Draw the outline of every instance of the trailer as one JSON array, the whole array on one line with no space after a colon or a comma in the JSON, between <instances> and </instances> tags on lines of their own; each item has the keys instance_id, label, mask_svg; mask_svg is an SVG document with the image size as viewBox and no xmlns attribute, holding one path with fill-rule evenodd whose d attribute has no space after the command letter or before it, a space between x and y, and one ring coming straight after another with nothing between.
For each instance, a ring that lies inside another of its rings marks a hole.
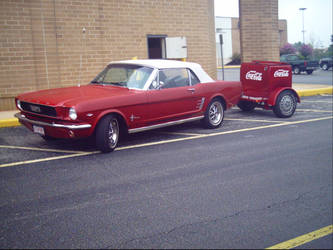
<instances>
[{"instance_id":1,"label":"trailer","mask_svg":"<svg viewBox=\"0 0 333 250\"><path fill-rule=\"evenodd\" d=\"M273 110L276 116L282 118L287 118L292 116L296 109L297 103L300 103L300 98L296 91L292 87L292 68L289 64L281 62L263 61L253 61L249 63L242 63L241 67L240 76L242 87L242 94L237 106L244 111L251 111L256 107L260 107L267 110Z\"/></svg>"}]
</instances>

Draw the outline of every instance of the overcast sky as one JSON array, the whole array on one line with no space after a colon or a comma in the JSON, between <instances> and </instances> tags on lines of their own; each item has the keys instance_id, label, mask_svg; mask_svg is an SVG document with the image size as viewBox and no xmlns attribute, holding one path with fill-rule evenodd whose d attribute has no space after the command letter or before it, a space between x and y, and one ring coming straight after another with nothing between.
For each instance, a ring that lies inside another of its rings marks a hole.
<instances>
[{"instance_id":1,"label":"overcast sky","mask_svg":"<svg viewBox=\"0 0 333 250\"><path fill-rule=\"evenodd\" d=\"M304 12L305 43L312 43L315 47L320 48L327 47L331 44L330 39L332 33L333 35L332 18L332 0L278 0L279 4L279 19L286 19L288 27L288 40L291 44L299 41L303 41L302 24L302 12L298 8L307 8ZM239 17L238 0L215 0L215 16L235 17Z\"/></svg>"}]
</instances>

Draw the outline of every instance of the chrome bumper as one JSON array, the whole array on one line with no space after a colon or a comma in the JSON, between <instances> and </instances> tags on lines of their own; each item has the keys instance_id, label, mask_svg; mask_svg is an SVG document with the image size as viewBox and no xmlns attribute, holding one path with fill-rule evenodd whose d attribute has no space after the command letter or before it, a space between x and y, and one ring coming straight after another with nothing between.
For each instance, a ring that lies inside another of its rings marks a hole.
<instances>
[{"instance_id":1,"label":"chrome bumper","mask_svg":"<svg viewBox=\"0 0 333 250\"><path fill-rule=\"evenodd\" d=\"M91 127L91 125L90 124L86 124L74 125L76 124L71 125L67 125L54 123L50 123L38 121L33 120L29 119L24 115L23 115L20 113L16 113L15 116L21 123L21 121L30 123L35 125L46 126L57 128L64 128L73 130L80 129L86 129Z\"/></svg>"}]
</instances>

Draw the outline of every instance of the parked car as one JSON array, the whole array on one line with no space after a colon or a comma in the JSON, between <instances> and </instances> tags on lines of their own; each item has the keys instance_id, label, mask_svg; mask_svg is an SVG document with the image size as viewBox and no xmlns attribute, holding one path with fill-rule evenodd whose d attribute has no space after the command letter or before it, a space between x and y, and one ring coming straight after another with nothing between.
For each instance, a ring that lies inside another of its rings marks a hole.
<instances>
[{"instance_id":1,"label":"parked car","mask_svg":"<svg viewBox=\"0 0 333 250\"><path fill-rule=\"evenodd\" d=\"M292 70L294 73L295 74L300 74L301 72L305 72L308 74L312 74L314 70L318 69L319 67L318 61L314 60L304 60L300 58L297 54L287 54L285 55L281 55L280 60L281 62L285 62L291 65L292 66Z\"/></svg>"},{"instance_id":2,"label":"parked car","mask_svg":"<svg viewBox=\"0 0 333 250\"><path fill-rule=\"evenodd\" d=\"M46 140L57 138L77 138L94 136L97 147L103 152L111 152L116 148L121 133L134 133L197 120L201 120L206 128L216 128L220 126L224 118L224 111L238 103L242 91L241 82L215 81L205 72L199 64L167 60L131 60L125 61L112 62L88 85L37 91L19 95L16 99L16 104L21 113L15 115L23 125L35 133L39 134Z\"/></svg>"},{"instance_id":3,"label":"parked car","mask_svg":"<svg viewBox=\"0 0 333 250\"><path fill-rule=\"evenodd\" d=\"M320 59L319 63L320 67L324 70L329 70L329 68L332 68L332 58L323 58L321 59Z\"/></svg>"}]
</instances>

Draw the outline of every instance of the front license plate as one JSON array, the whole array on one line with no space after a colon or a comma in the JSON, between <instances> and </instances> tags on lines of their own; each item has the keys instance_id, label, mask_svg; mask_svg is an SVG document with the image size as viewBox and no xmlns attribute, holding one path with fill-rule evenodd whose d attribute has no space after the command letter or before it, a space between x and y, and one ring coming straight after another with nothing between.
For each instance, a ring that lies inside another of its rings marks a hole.
<instances>
[{"instance_id":1,"label":"front license plate","mask_svg":"<svg viewBox=\"0 0 333 250\"><path fill-rule=\"evenodd\" d=\"M33 132L41 135L45 135L45 132L43 127L33 125Z\"/></svg>"}]
</instances>

